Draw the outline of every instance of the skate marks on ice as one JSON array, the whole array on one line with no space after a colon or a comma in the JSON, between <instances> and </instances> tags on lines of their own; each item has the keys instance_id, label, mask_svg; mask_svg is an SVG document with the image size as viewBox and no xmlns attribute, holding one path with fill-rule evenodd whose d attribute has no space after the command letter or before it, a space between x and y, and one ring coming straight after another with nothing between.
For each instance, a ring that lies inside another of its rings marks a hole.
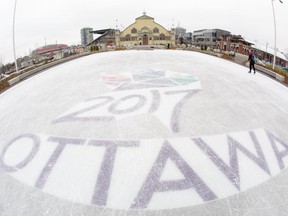
<instances>
[{"instance_id":1,"label":"skate marks on ice","mask_svg":"<svg viewBox=\"0 0 288 216\"><path fill-rule=\"evenodd\" d=\"M179 120L182 109L186 102L195 94L201 90L201 82L195 77L191 75L162 70L147 69L140 71L135 71L128 73L123 73L108 75L104 73L99 81L106 84L111 90L111 92L85 100L76 105L62 115L51 122L54 124L65 123L74 121L83 122L95 121L100 122L111 122L143 114L149 114L155 116L168 128L174 132L179 132L180 129Z\"/></svg>"},{"instance_id":2,"label":"skate marks on ice","mask_svg":"<svg viewBox=\"0 0 288 216\"><path fill-rule=\"evenodd\" d=\"M119 209L167 209L191 206L226 197L241 192L268 180L279 173L288 165L288 145L270 132L263 129L256 130L209 136L185 138L130 140L108 140L86 139L74 137L57 137L52 135L36 134L22 134L5 144L1 152L0 163L1 169L20 181L38 188L47 193L75 202Z\"/></svg>"},{"instance_id":3,"label":"skate marks on ice","mask_svg":"<svg viewBox=\"0 0 288 216\"><path fill-rule=\"evenodd\" d=\"M71 137L64 134L57 135L34 132L19 134L6 143L0 143L3 147L0 151L0 169L22 182L52 195L75 202L115 209L168 209L193 206L239 193L262 183L281 172L288 164L288 149L287 140L283 140L264 128L255 130L196 137L140 139L130 140L101 139L86 137L81 137L81 130ZM108 86L111 91L107 93L83 100L54 118L52 122L46 123L60 125L65 124L69 126L71 122L78 122L77 126L91 122L111 122L144 114L156 116L173 134L181 132L180 116L186 103L191 100L202 90L200 81L190 75L161 70L153 69L119 74L102 74L100 82Z\"/></svg>"}]
</instances>

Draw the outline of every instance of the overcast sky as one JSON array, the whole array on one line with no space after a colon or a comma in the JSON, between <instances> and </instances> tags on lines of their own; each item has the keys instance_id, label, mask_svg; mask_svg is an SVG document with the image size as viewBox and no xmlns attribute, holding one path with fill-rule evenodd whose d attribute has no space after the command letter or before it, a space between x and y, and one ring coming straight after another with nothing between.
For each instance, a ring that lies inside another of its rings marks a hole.
<instances>
[{"instance_id":1,"label":"overcast sky","mask_svg":"<svg viewBox=\"0 0 288 216\"><path fill-rule=\"evenodd\" d=\"M145 9L148 16L154 17L156 22L169 29L174 25L186 28L188 32L206 28L218 28L227 30L234 34L240 34L247 39L265 44L267 41L270 47L274 47L274 26L271 0L164 0L147 0L143 1L127 0L106 0L102 1L88 0L17 0L15 31L16 57L27 55L31 51L38 47L45 45L45 39L47 44L60 43L64 43L69 45L80 44L80 29L84 27L90 27L94 29L115 28L117 19L119 27L124 28L133 23L136 17L140 17ZM0 25L1 29L0 40L0 60L5 64L13 61L13 51L12 28L13 20L14 0L0 0ZM283 0L283 4L276 0L274 2L276 15L277 33L277 47L280 51L288 53L288 0Z\"/></svg>"}]
</instances>

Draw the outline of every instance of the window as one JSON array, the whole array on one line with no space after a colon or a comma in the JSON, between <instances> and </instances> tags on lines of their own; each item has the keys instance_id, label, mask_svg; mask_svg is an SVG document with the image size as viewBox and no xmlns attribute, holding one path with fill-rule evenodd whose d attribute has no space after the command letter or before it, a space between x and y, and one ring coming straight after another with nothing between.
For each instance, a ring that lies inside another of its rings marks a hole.
<instances>
[{"instance_id":1,"label":"window","mask_svg":"<svg viewBox=\"0 0 288 216\"><path fill-rule=\"evenodd\" d=\"M159 33L159 30L156 26L153 30L153 33Z\"/></svg>"},{"instance_id":2,"label":"window","mask_svg":"<svg viewBox=\"0 0 288 216\"><path fill-rule=\"evenodd\" d=\"M129 34L128 33L125 37L127 41L130 41L131 39L131 35Z\"/></svg>"},{"instance_id":3,"label":"window","mask_svg":"<svg viewBox=\"0 0 288 216\"><path fill-rule=\"evenodd\" d=\"M160 40L165 40L165 36L162 32L162 34L160 34Z\"/></svg>"},{"instance_id":4,"label":"window","mask_svg":"<svg viewBox=\"0 0 288 216\"><path fill-rule=\"evenodd\" d=\"M137 33L137 29L135 28L134 27L131 31L132 34L136 34Z\"/></svg>"}]
</instances>

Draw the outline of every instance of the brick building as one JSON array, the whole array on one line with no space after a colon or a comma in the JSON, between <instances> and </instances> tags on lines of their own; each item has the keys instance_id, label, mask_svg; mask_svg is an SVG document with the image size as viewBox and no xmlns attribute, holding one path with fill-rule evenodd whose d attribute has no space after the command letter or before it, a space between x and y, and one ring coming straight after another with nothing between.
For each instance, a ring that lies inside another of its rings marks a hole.
<instances>
[{"instance_id":1,"label":"brick building","mask_svg":"<svg viewBox=\"0 0 288 216\"><path fill-rule=\"evenodd\" d=\"M236 53L245 54L243 55L248 55L249 51L251 48L251 46L253 43L246 41L241 35L237 35L225 34L226 35L221 35L219 39L217 41L217 45L216 47L222 51L233 51Z\"/></svg>"}]
</instances>

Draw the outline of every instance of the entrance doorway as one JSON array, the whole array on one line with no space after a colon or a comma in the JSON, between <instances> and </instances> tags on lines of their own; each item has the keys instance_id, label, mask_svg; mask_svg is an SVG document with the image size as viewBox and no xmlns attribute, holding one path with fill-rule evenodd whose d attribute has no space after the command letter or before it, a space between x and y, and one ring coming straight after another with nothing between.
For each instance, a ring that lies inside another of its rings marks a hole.
<instances>
[{"instance_id":1,"label":"entrance doorway","mask_svg":"<svg viewBox=\"0 0 288 216\"><path fill-rule=\"evenodd\" d=\"M143 37L143 45L148 45L148 36L145 34Z\"/></svg>"}]
</instances>

